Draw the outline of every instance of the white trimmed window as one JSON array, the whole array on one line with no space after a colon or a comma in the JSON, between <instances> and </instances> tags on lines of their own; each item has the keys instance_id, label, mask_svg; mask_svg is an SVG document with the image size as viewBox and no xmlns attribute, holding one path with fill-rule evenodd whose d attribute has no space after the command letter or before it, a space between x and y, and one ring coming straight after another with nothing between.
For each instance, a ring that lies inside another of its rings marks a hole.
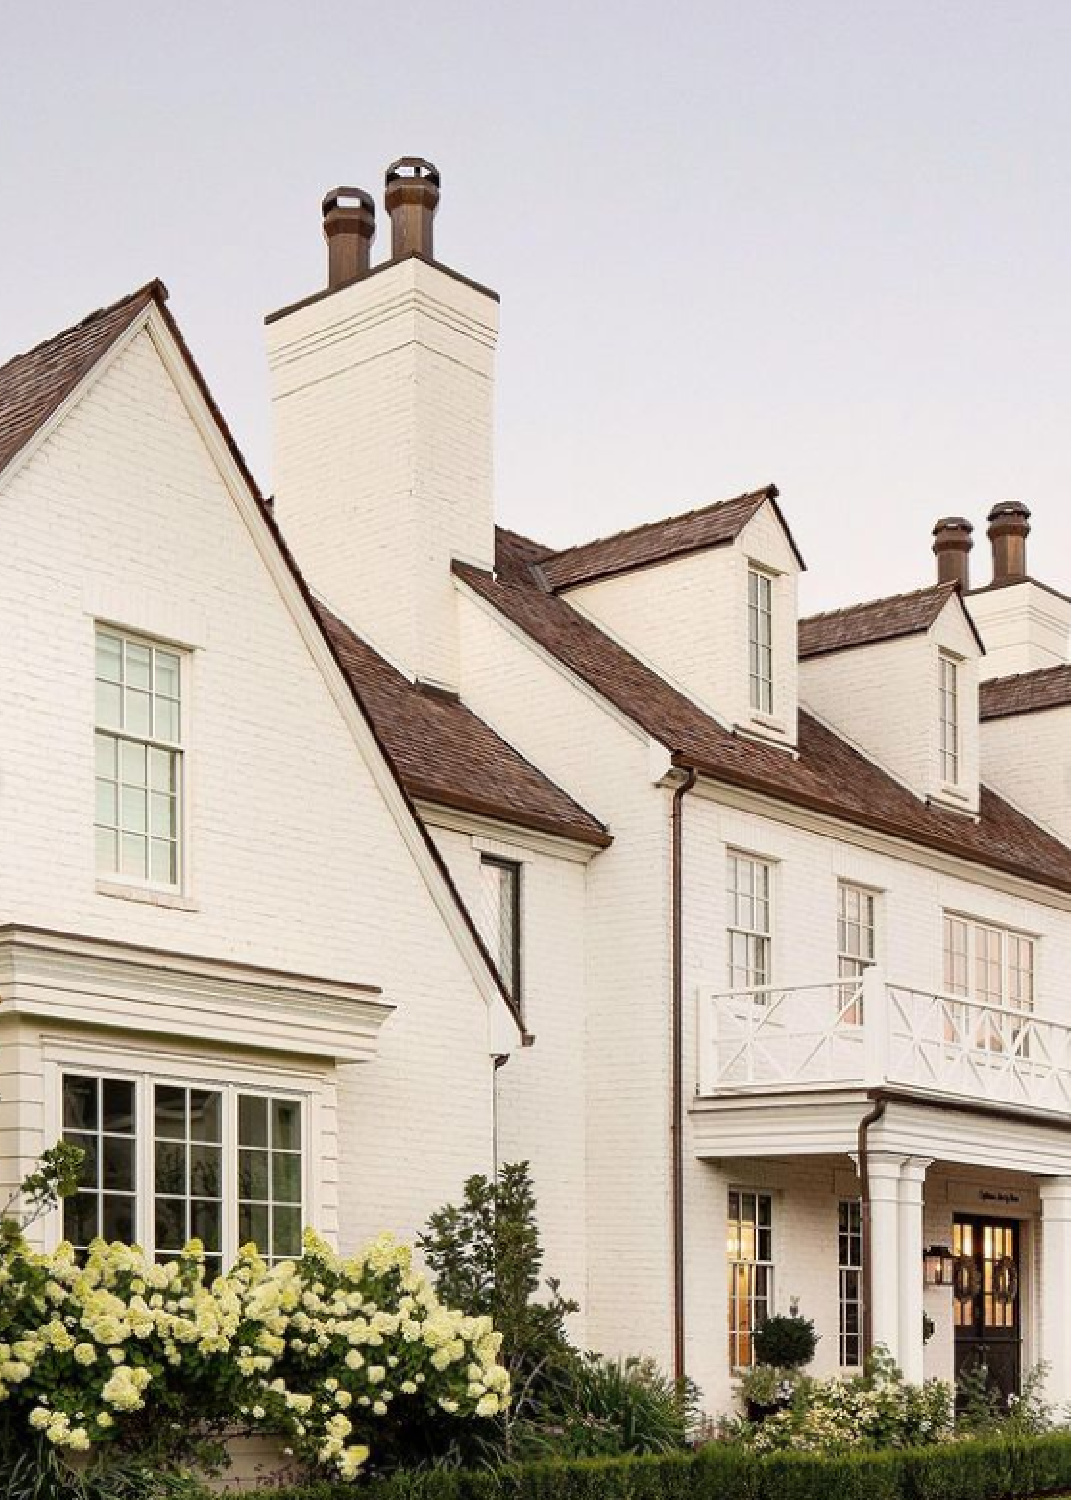
<instances>
[{"instance_id":1,"label":"white trimmed window","mask_svg":"<svg viewBox=\"0 0 1072 1500\"><path fill-rule=\"evenodd\" d=\"M960 746L958 662L944 653L939 654L939 740L940 778L945 785L955 786L959 779Z\"/></svg>"},{"instance_id":2,"label":"white trimmed window","mask_svg":"<svg viewBox=\"0 0 1072 1500\"><path fill-rule=\"evenodd\" d=\"M752 1366L755 1361L753 1338L756 1329L771 1312L773 1305L773 1253L772 1198L769 1193L731 1189L728 1195L728 1214L727 1221L729 1358L732 1369Z\"/></svg>"},{"instance_id":3,"label":"white trimmed window","mask_svg":"<svg viewBox=\"0 0 1072 1500\"><path fill-rule=\"evenodd\" d=\"M841 1367L852 1368L862 1364L862 1225L861 1204L859 1199L839 1200L838 1209L839 1317L839 1363Z\"/></svg>"},{"instance_id":4,"label":"white trimmed window","mask_svg":"<svg viewBox=\"0 0 1072 1500\"><path fill-rule=\"evenodd\" d=\"M96 874L142 884L174 889L180 885L183 765L182 656L174 650L103 627L96 628L95 793Z\"/></svg>"},{"instance_id":5,"label":"white trimmed window","mask_svg":"<svg viewBox=\"0 0 1072 1500\"><path fill-rule=\"evenodd\" d=\"M85 1152L79 1189L63 1203L63 1236L82 1252L96 1236L144 1245L159 1261L171 1258L193 1237L203 1241L210 1276L232 1263L241 1244L254 1242L268 1261L300 1254L306 1199L306 1102L303 1097L233 1085L210 1086L148 1076L112 1077L65 1069L60 1076L63 1138Z\"/></svg>"},{"instance_id":6,"label":"white trimmed window","mask_svg":"<svg viewBox=\"0 0 1072 1500\"><path fill-rule=\"evenodd\" d=\"M772 866L766 861L731 851L727 856L728 964L728 982L731 989L752 988L771 984L771 952L772 918L771 902Z\"/></svg>"},{"instance_id":7,"label":"white trimmed window","mask_svg":"<svg viewBox=\"0 0 1072 1500\"><path fill-rule=\"evenodd\" d=\"M842 987L840 1002L842 1020L857 1024L862 1021L862 1008L858 984L866 969L876 962L876 897L874 892L848 882L838 882L837 946L839 979L850 981Z\"/></svg>"},{"instance_id":8,"label":"white trimmed window","mask_svg":"<svg viewBox=\"0 0 1072 1500\"><path fill-rule=\"evenodd\" d=\"M750 705L754 711L766 714L773 713L773 579L767 574L750 567L748 574L748 636Z\"/></svg>"},{"instance_id":9,"label":"white trimmed window","mask_svg":"<svg viewBox=\"0 0 1072 1500\"><path fill-rule=\"evenodd\" d=\"M981 1005L1014 1012L1031 1012L1034 1007L1034 939L1001 927L948 913L943 916L943 990L949 995L969 999ZM946 1030L957 1034L955 1039L963 1039L961 1033L974 1039L973 1046L1001 1052L1014 1047L1026 1051L1027 1041L1019 1024L1008 1025L999 1015L977 1013L957 1019L950 1013L946 1018Z\"/></svg>"},{"instance_id":10,"label":"white trimmed window","mask_svg":"<svg viewBox=\"0 0 1072 1500\"><path fill-rule=\"evenodd\" d=\"M522 980L521 967L522 939L521 866L518 862L484 854L481 858L481 932L501 979L512 999L520 1005Z\"/></svg>"}]
</instances>

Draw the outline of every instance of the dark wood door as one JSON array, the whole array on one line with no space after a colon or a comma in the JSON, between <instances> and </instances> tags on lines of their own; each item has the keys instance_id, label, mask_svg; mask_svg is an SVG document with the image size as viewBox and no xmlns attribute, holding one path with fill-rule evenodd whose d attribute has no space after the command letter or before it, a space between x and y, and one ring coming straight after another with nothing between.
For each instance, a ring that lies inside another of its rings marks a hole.
<instances>
[{"instance_id":1,"label":"dark wood door","mask_svg":"<svg viewBox=\"0 0 1072 1500\"><path fill-rule=\"evenodd\" d=\"M987 1370L989 1383L1007 1397L1020 1392L1020 1235L1018 1222L980 1216L956 1215L953 1226L953 1250L955 1261L953 1308L956 1377L982 1363Z\"/></svg>"}]
</instances>

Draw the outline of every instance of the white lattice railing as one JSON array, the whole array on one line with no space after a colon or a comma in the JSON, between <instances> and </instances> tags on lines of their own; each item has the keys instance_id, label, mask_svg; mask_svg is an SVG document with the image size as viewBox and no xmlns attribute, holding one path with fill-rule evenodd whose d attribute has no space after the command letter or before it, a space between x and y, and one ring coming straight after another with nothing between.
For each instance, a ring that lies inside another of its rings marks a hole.
<instances>
[{"instance_id":1,"label":"white lattice railing","mask_svg":"<svg viewBox=\"0 0 1072 1500\"><path fill-rule=\"evenodd\" d=\"M1070 1107L1070 1026L1025 1012L886 983L874 967L858 981L832 981L825 984L701 993L698 998L698 1091L701 1095L894 1085L934 1096L958 1096L1066 1115Z\"/></svg>"}]
</instances>

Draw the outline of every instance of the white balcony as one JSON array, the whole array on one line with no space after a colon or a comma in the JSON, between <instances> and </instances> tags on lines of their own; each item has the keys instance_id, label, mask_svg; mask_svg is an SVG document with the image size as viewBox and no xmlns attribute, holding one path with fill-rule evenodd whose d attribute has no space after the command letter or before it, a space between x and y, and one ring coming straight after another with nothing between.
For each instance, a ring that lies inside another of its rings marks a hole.
<instances>
[{"instance_id":1,"label":"white balcony","mask_svg":"<svg viewBox=\"0 0 1072 1500\"><path fill-rule=\"evenodd\" d=\"M1070 1025L1023 1010L1005 1008L888 983L875 967L859 981L836 980L818 985L699 993L698 1002L697 1095L702 1099L772 1095L804 1097L818 1091L890 1088L933 1100L965 1100L1026 1111L1043 1119L1068 1118L1070 1102Z\"/></svg>"}]
</instances>

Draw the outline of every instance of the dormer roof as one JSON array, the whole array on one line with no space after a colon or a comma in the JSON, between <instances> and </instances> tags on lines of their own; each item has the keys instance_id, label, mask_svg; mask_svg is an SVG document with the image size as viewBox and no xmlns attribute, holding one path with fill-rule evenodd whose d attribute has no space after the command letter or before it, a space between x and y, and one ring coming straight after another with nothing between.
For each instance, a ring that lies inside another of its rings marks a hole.
<instances>
[{"instance_id":1,"label":"dormer roof","mask_svg":"<svg viewBox=\"0 0 1072 1500\"><path fill-rule=\"evenodd\" d=\"M927 632L953 597L961 598L956 583L942 583L907 593L869 601L800 619L798 629L798 656L803 659ZM983 643L969 614L960 606L981 652Z\"/></svg>"},{"instance_id":2,"label":"dormer roof","mask_svg":"<svg viewBox=\"0 0 1072 1500\"><path fill-rule=\"evenodd\" d=\"M1072 696L1072 668L1065 664L987 680L979 685L980 719L985 721L1069 706Z\"/></svg>"},{"instance_id":3,"label":"dormer roof","mask_svg":"<svg viewBox=\"0 0 1072 1500\"><path fill-rule=\"evenodd\" d=\"M761 489L555 552L548 552L540 564L541 578L552 593L662 562L687 554L733 543L763 504L771 503L801 569L805 565L777 503L778 489L772 484Z\"/></svg>"}]
</instances>

